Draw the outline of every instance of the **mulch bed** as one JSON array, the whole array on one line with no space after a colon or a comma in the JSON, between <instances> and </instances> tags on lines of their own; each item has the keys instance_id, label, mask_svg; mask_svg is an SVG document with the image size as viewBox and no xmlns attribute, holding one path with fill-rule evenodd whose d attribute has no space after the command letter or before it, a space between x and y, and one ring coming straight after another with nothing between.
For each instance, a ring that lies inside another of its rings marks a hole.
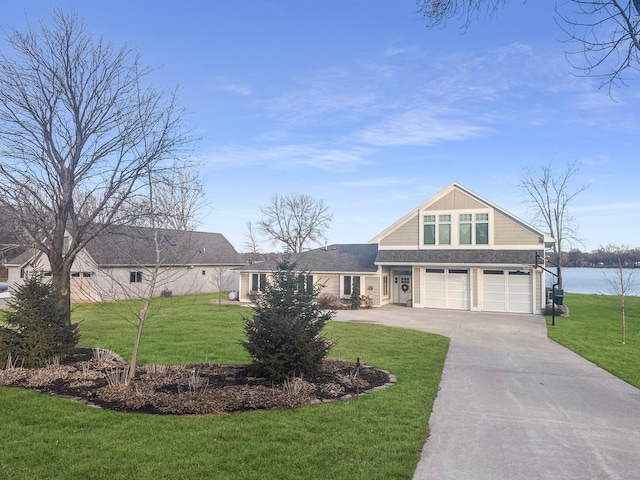
<instances>
[{"instance_id":1,"label":"mulch bed","mask_svg":"<svg viewBox=\"0 0 640 480\"><path fill-rule=\"evenodd\" d=\"M202 364L174 365L139 365L135 379L125 385L117 380L126 376L126 363L110 352L81 347L64 364L38 369L8 368L0 371L0 386L8 386L26 388L77 401L101 408L126 412L173 415L215 415L297 407L351 398L385 387L395 382L393 375L377 368L343 360L327 359L318 374L312 378L295 378L280 384L274 384L264 379L250 376L247 365Z\"/></svg>"}]
</instances>

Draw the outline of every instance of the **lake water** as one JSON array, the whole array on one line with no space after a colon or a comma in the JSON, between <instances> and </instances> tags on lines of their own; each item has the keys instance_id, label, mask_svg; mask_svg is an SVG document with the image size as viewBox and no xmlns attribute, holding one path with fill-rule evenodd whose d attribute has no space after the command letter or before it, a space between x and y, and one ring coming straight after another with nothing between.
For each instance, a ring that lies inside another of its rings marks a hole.
<instances>
[{"instance_id":1,"label":"lake water","mask_svg":"<svg viewBox=\"0 0 640 480\"><path fill-rule=\"evenodd\" d=\"M605 273L611 275L616 273L615 269L591 268L576 268L566 267L562 269L564 290L570 293L593 294L612 294L607 291L608 284L605 279ZM639 295L640 283L640 273L634 273L636 287L632 295ZM551 286L553 277L547 273L547 286ZM548 269L554 271L553 266Z\"/></svg>"}]
</instances>

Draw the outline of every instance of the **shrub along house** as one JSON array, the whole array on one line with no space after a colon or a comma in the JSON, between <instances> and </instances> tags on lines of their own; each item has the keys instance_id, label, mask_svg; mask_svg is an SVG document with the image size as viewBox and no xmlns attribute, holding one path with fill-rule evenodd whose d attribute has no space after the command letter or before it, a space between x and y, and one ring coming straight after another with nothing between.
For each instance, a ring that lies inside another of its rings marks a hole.
<instances>
[{"instance_id":1,"label":"shrub along house","mask_svg":"<svg viewBox=\"0 0 640 480\"><path fill-rule=\"evenodd\" d=\"M349 296L355 282L360 285L361 293L370 296L374 306L396 303L419 308L436 308L519 313L541 313L546 303L544 271L533 267L538 255L544 259L545 249L553 245L554 240L539 230L461 185L454 183L407 214L364 245L334 245L298 254L292 257L301 269L310 272L310 280L325 286L323 291L343 298ZM245 265L240 269L239 300L249 300L251 291L259 291L274 267L270 264Z\"/></svg>"},{"instance_id":2,"label":"shrub along house","mask_svg":"<svg viewBox=\"0 0 640 480\"><path fill-rule=\"evenodd\" d=\"M74 262L71 274L71 300L77 302L92 302L135 298L145 295L148 290L152 272L158 260L159 269L155 295L182 294L228 290L237 286L237 273L231 270L245 262L222 234L125 226L112 226L94 238L78 256ZM6 264L9 271L8 282L11 288L21 283L25 275L35 271L41 272L45 280L51 273L47 257L39 251L29 250ZM158 240L158 250L155 241L156 232Z\"/></svg>"}]
</instances>

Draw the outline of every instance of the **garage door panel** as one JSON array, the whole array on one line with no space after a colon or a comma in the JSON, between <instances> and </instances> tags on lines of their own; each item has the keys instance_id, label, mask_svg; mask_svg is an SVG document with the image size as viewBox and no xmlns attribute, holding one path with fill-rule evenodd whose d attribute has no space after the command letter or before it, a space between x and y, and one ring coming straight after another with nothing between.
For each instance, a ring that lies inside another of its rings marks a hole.
<instances>
[{"instance_id":1,"label":"garage door panel","mask_svg":"<svg viewBox=\"0 0 640 480\"><path fill-rule=\"evenodd\" d=\"M438 308L463 309L469 309L469 276L467 270L457 270L451 271L443 269L427 269L425 277L425 305L429 307Z\"/></svg>"},{"instance_id":2,"label":"garage door panel","mask_svg":"<svg viewBox=\"0 0 640 480\"><path fill-rule=\"evenodd\" d=\"M485 270L483 276L483 310L488 311L524 313L532 313L531 282L529 272L502 270Z\"/></svg>"}]
</instances>

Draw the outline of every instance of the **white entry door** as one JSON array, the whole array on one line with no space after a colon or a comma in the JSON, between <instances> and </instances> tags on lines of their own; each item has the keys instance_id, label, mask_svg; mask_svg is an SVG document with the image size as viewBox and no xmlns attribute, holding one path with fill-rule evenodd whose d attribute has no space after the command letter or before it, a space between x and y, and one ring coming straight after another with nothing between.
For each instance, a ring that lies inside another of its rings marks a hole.
<instances>
[{"instance_id":1,"label":"white entry door","mask_svg":"<svg viewBox=\"0 0 640 480\"><path fill-rule=\"evenodd\" d=\"M412 295L411 274L407 272L394 273L394 283L396 303L405 304L412 299Z\"/></svg>"}]
</instances>

